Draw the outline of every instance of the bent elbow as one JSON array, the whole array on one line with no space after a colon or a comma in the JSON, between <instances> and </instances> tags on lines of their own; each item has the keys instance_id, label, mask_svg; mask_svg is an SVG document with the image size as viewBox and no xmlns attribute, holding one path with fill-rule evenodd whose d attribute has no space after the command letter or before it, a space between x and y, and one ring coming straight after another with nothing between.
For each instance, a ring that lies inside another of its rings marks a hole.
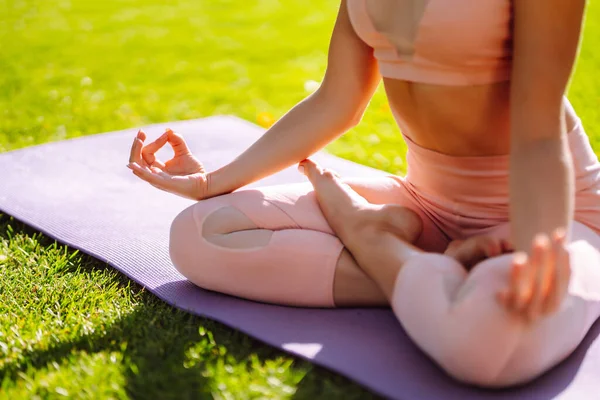
<instances>
[{"instance_id":1,"label":"bent elbow","mask_svg":"<svg viewBox=\"0 0 600 400\"><path fill-rule=\"evenodd\" d=\"M346 129L351 129L359 125L362 120L363 117L366 110L364 109L360 109L351 114L348 120L348 128Z\"/></svg>"}]
</instances>

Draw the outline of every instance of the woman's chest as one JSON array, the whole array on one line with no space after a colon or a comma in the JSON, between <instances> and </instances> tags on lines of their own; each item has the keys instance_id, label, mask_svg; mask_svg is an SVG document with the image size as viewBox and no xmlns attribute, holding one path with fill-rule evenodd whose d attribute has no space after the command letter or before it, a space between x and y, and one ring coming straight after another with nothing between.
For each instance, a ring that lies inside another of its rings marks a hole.
<instances>
[{"instance_id":1,"label":"woman's chest","mask_svg":"<svg viewBox=\"0 0 600 400\"><path fill-rule=\"evenodd\" d=\"M384 48L394 48L397 58L409 60L416 56L434 60L439 63L476 62L482 58L510 56L511 38L512 0L348 0L348 10L351 22L356 32L361 39L376 50Z\"/></svg>"}]
</instances>

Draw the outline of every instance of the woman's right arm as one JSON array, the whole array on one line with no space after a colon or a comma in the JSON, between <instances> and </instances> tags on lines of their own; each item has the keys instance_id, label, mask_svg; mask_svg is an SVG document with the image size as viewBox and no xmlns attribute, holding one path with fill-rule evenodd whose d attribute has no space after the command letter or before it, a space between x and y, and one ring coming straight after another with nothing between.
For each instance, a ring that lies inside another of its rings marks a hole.
<instances>
[{"instance_id":1,"label":"woman's right arm","mask_svg":"<svg viewBox=\"0 0 600 400\"><path fill-rule=\"evenodd\" d=\"M207 191L203 198L212 197L230 192L299 162L313 154L357 124L360 120L380 80L376 62L371 48L358 37L351 26L346 5L346 0L342 0L330 43L327 69L322 83L319 89L294 107L249 148L234 160L225 166L207 174Z\"/></svg>"}]
</instances>

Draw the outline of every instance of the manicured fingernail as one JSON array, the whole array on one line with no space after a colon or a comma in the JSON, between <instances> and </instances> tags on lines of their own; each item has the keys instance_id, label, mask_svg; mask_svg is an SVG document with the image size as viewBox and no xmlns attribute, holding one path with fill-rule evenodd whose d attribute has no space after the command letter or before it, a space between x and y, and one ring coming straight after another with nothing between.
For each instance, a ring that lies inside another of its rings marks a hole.
<instances>
[{"instance_id":1,"label":"manicured fingernail","mask_svg":"<svg viewBox=\"0 0 600 400\"><path fill-rule=\"evenodd\" d=\"M554 235L554 239L558 241L564 239L566 236L566 230L563 228L559 228L555 230Z\"/></svg>"},{"instance_id":2,"label":"manicured fingernail","mask_svg":"<svg viewBox=\"0 0 600 400\"><path fill-rule=\"evenodd\" d=\"M513 262L520 265L525 264L527 260L527 254L523 252L517 252L513 257Z\"/></svg>"},{"instance_id":3,"label":"manicured fingernail","mask_svg":"<svg viewBox=\"0 0 600 400\"><path fill-rule=\"evenodd\" d=\"M306 173L305 172L305 170L304 166L300 165L298 168L298 171L302 174Z\"/></svg>"},{"instance_id":4,"label":"manicured fingernail","mask_svg":"<svg viewBox=\"0 0 600 400\"><path fill-rule=\"evenodd\" d=\"M549 241L547 235L543 234L539 234L534 237L534 242L537 246L541 246L545 247L548 245Z\"/></svg>"}]
</instances>

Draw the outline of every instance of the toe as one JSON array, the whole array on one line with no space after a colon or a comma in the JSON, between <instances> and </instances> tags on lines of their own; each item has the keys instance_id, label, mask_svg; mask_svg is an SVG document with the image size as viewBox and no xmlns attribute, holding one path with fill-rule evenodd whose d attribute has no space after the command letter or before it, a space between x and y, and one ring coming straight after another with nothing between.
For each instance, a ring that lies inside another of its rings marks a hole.
<instances>
[{"instance_id":1,"label":"toe","mask_svg":"<svg viewBox=\"0 0 600 400\"><path fill-rule=\"evenodd\" d=\"M322 190L327 187L331 187L331 183L340 185L339 176L333 171L323 168L315 162L309 159L308 159L301 162L298 167L299 171L305 175L309 180L315 188L315 190Z\"/></svg>"},{"instance_id":2,"label":"toe","mask_svg":"<svg viewBox=\"0 0 600 400\"><path fill-rule=\"evenodd\" d=\"M522 304L526 299L528 286L527 283L526 271L528 259L527 253L519 252L513 258L510 277L510 288L513 293L513 300L511 305L514 311L521 308Z\"/></svg>"},{"instance_id":3,"label":"toe","mask_svg":"<svg viewBox=\"0 0 600 400\"><path fill-rule=\"evenodd\" d=\"M298 167L299 171L306 176L313 187L321 204L321 208L326 204L322 202L326 200L325 196L328 198L331 196L327 196L331 187L330 183L333 181L325 176L322 168L312 160L307 159L301 162Z\"/></svg>"},{"instance_id":4,"label":"toe","mask_svg":"<svg viewBox=\"0 0 600 400\"><path fill-rule=\"evenodd\" d=\"M319 174L320 176L321 171L320 167L313 161L309 159L307 159L300 162L298 167L299 171L305 175L309 178L309 180L315 179Z\"/></svg>"},{"instance_id":5,"label":"toe","mask_svg":"<svg viewBox=\"0 0 600 400\"><path fill-rule=\"evenodd\" d=\"M335 172L331 170L327 169L324 169L322 172L322 176L328 179L334 179L339 178L339 175Z\"/></svg>"}]
</instances>

